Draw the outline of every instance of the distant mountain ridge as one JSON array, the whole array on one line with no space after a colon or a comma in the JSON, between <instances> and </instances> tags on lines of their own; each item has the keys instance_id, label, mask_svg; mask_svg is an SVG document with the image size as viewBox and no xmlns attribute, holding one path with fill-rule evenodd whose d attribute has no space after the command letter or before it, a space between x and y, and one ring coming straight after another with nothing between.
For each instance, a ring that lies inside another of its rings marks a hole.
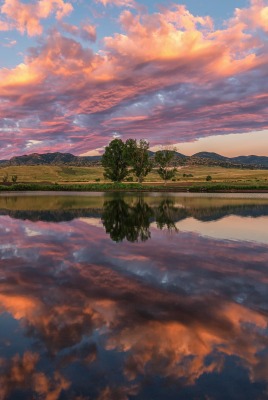
<instances>
[{"instance_id":1,"label":"distant mountain ridge","mask_svg":"<svg viewBox=\"0 0 268 400\"><path fill-rule=\"evenodd\" d=\"M176 166L190 165L221 166L227 168L235 168L268 169L268 156L258 156L254 155L233 157L232 159L213 152L202 152L196 153L191 156L187 156L183 154L176 152L173 164ZM5 166L36 165L51 165L60 166L64 165L77 166L96 166L101 164L101 156L76 156L70 153L65 153L56 152L52 153L45 153L43 154L35 153L27 155L13 157L9 160L0 160L0 166L4 167ZM150 150L149 155L153 158L155 153Z\"/></svg>"},{"instance_id":2,"label":"distant mountain ridge","mask_svg":"<svg viewBox=\"0 0 268 400\"><path fill-rule=\"evenodd\" d=\"M203 162L206 165L216 165L229 168L234 167L245 168L264 169L268 169L268 157L264 156L251 155L247 156L241 156L229 158L212 152L200 152L188 157L194 163L199 164Z\"/></svg>"},{"instance_id":3,"label":"distant mountain ridge","mask_svg":"<svg viewBox=\"0 0 268 400\"><path fill-rule=\"evenodd\" d=\"M70 153L65 153L55 152L53 153L43 153L45 154L34 153L27 155L13 157L9 160L0 160L0 165L5 166L35 165L61 165L84 166L91 166L99 163L101 156L87 156L89 157L76 156Z\"/></svg>"}]
</instances>

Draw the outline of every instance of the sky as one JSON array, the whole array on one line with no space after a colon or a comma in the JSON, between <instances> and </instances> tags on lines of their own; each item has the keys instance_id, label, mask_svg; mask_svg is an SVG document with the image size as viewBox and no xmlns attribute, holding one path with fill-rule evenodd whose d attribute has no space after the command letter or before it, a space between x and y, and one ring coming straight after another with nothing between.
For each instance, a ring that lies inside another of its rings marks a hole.
<instances>
[{"instance_id":1,"label":"sky","mask_svg":"<svg viewBox=\"0 0 268 400\"><path fill-rule=\"evenodd\" d=\"M152 150L167 146L175 146L178 151L189 155L199 151L214 151L226 156L255 154L268 156L268 0L188 0L180 1L123 0L0 0L0 160L24 154L60 151L81 155L90 155L102 153L104 148L114 137L142 139L148 139Z\"/></svg>"}]
</instances>

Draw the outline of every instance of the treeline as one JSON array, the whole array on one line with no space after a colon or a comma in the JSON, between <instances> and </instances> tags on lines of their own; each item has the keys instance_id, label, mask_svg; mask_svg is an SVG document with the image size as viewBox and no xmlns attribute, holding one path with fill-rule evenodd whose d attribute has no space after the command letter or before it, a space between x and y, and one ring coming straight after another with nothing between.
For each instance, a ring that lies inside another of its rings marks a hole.
<instances>
[{"instance_id":1,"label":"treeline","mask_svg":"<svg viewBox=\"0 0 268 400\"><path fill-rule=\"evenodd\" d=\"M172 167L172 161L176 154L175 150L170 150L166 149L157 151L154 156L154 161L151 160L149 156L149 142L143 139L139 140L133 139L129 139L124 142L120 139L113 139L105 149L105 151L102 157L102 166L105 168L104 177L113 181L114 182L120 182L127 178L131 174L135 175L139 183L143 183L144 179L155 165L158 174L165 182L173 178L176 172L176 168Z\"/></svg>"}]
</instances>

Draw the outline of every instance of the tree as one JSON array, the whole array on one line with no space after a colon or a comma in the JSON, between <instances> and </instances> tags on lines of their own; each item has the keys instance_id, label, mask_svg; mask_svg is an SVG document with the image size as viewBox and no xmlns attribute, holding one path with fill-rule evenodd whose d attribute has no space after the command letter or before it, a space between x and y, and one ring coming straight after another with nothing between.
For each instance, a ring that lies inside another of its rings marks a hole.
<instances>
[{"instance_id":1,"label":"tree","mask_svg":"<svg viewBox=\"0 0 268 400\"><path fill-rule=\"evenodd\" d=\"M120 139L113 139L107 147L105 147L105 151L102 157L102 166L105 168L104 177L109 179L115 182L121 182L129 173L128 168L128 164L126 146L124 142Z\"/></svg>"},{"instance_id":2,"label":"tree","mask_svg":"<svg viewBox=\"0 0 268 400\"><path fill-rule=\"evenodd\" d=\"M149 142L143 139L141 139L138 143L136 139L128 139L126 142L126 149L130 166L132 167L132 170L138 179L138 183L142 183L145 177L151 171L152 167L152 163L149 159L149 155L148 151L149 147Z\"/></svg>"},{"instance_id":3,"label":"tree","mask_svg":"<svg viewBox=\"0 0 268 400\"><path fill-rule=\"evenodd\" d=\"M172 162L175 156L175 150L160 150L155 153L155 162L158 166L157 172L164 181L166 186L166 181L171 179L175 176L176 170L177 172L176 168L172 167Z\"/></svg>"}]
</instances>

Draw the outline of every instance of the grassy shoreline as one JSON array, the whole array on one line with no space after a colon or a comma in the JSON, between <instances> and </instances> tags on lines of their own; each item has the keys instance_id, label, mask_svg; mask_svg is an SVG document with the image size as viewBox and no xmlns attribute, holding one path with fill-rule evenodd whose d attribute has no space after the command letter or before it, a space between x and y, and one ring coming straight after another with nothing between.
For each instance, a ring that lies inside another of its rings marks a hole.
<instances>
[{"instance_id":1,"label":"grassy shoreline","mask_svg":"<svg viewBox=\"0 0 268 400\"><path fill-rule=\"evenodd\" d=\"M74 191L87 192L150 192L187 192L206 193L229 192L268 192L268 185L233 184L211 183L195 185L176 185L172 184L162 185L149 184L127 183L103 183L81 184L58 184L30 183L17 183L19 184L5 185L0 185L0 192L40 191L63 191L70 192Z\"/></svg>"}]
</instances>

